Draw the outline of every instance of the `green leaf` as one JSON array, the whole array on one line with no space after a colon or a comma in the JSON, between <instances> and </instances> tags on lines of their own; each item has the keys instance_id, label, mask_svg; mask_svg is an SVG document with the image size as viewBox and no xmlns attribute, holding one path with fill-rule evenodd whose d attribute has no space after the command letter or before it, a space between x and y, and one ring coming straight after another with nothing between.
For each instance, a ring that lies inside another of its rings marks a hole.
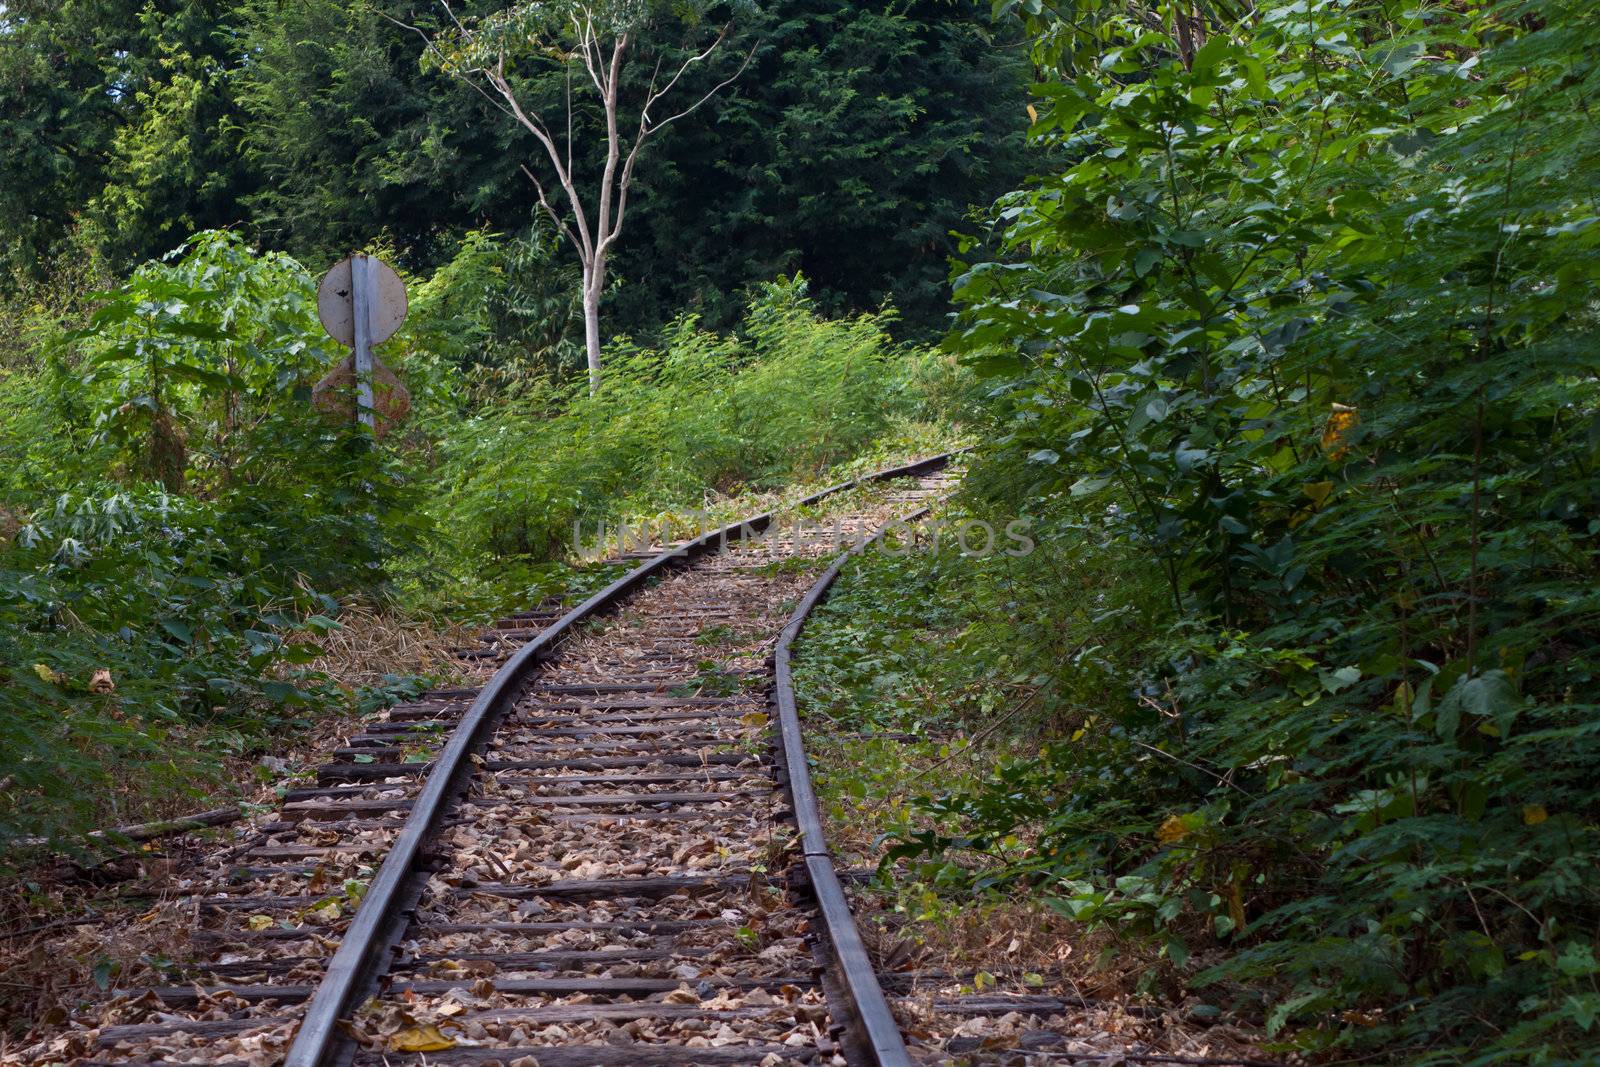
<instances>
[{"instance_id":1,"label":"green leaf","mask_svg":"<svg viewBox=\"0 0 1600 1067\"><path fill-rule=\"evenodd\" d=\"M1230 53L1233 49L1233 44L1226 34L1219 33L1209 39L1206 43L1194 56L1191 69L1196 80L1202 79L1211 74Z\"/></svg>"},{"instance_id":2,"label":"green leaf","mask_svg":"<svg viewBox=\"0 0 1600 1067\"><path fill-rule=\"evenodd\" d=\"M1502 738L1509 737L1512 723L1521 708L1521 701L1508 675L1503 670L1492 670L1473 678L1461 677L1439 702L1436 723L1437 734L1448 740L1456 735L1462 715L1471 715L1494 722Z\"/></svg>"},{"instance_id":3,"label":"green leaf","mask_svg":"<svg viewBox=\"0 0 1600 1067\"><path fill-rule=\"evenodd\" d=\"M194 643L194 635L190 626L181 620L165 618L160 621L160 626L169 634L181 643L186 645Z\"/></svg>"}]
</instances>

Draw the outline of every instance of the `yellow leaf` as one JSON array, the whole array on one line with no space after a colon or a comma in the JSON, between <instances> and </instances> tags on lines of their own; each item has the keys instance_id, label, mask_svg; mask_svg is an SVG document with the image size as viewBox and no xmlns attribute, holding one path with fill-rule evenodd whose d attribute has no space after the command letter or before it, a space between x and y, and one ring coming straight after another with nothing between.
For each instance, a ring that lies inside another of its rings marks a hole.
<instances>
[{"instance_id":1,"label":"yellow leaf","mask_svg":"<svg viewBox=\"0 0 1600 1067\"><path fill-rule=\"evenodd\" d=\"M420 1053L444 1051L455 1047L455 1042L450 1038L442 1034L437 1026L430 1025L402 1030L390 1036L389 1047L391 1051Z\"/></svg>"},{"instance_id":2,"label":"yellow leaf","mask_svg":"<svg viewBox=\"0 0 1600 1067\"><path fill-rule=\"evenodd\" d=\"M54 684L58 684L64 680L63 676L51 669L48 665L41 663L35 663L33 669L43 682Z\"/></svg>"},{"instance_id":3,"label":"yellow leaf","mask_svg":"<svg viewBox=\"0 0 1600 1067\"><path fill-rule=\"evenodd\" d=\"M1333 460L1341 459L1348 454L1349 450L1346 440L1350 432L1359 425L1361 421L1358 409L1340 404L1334 404L1322 436L1321 445L1325 453Z\"/></svg>"},{"instance_id":4,"label":"yellow leaf","mask_svg":"<svg viewBox=\"0 0 1600 1067\"><path fill-rule=\"evenodd\" d=\"M1038 114L1036 108L1031 104L1025 107L1031 123L1038 123Z\"/></svg>"},{"instance_id":5,"label":"yellow leaf","mask_svg":"<svg viewBox=\"0 0 1600 1067\"><path fill-rule=\"evenodd\" d=\"M1308 483L1302 487L1302 492L1318 506L1322 506L1331 494L1334 488L1334 483L1330 481Z\"/></svg>"},{"instance_id":6,"label":"yellow leaf","mask_svg":"<svg viewBox=\"0 0 1600 1067\"><path fill-rule=\"evenodd\" d=\"M1184 817L1175 815L1167 818L1158 829L1157 834L1158 840L1165 844L1177 843L1190 834L1190 827Z\"/></svg>"},{"instance_id":7,"label":"yellow leaf","mask_svg":"<svg viewBox=\"0 0 1600 1067\"><path fill-rule=\"evenodd\" d=\"M273 924L273 919L267 915L255 915L248 918L246 922L247 928L253 931L261 931L269 929Z\"/></svg>"},{"instance_id":8,"label":"yellow leaf","mask_svg":"<svg viewBox=\"0 0 1600 1067\"><path fill-rule=\"evenodd\" d=\"M740 721L747 727L757 728L761 728L767 725L769 717L765 712L753 711L742 716Z\"/></svg>"},{"instance_id":9,"label":"yellow leaf","mask_svg":"<svg viewBox=\"0 0 1600 1067\"><path fill-rule=\"evenodd\" d=\"M1542 824L1549 818L1548 813L1543 805L1538 804L1524 805L1522 814L1524 823L1530 826Z\"/></svg>"}]
</instances>

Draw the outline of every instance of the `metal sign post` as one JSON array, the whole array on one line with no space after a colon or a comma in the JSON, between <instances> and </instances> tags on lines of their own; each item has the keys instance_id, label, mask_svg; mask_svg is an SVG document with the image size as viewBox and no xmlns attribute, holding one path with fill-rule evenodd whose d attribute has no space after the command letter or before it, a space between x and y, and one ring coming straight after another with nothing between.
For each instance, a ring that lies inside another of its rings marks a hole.
<instances>
[{"instance_id":1,"label":"metal sign post","mask_svg":"<svg viewBox=\"0 0 1600 1067\"><path fill-rule=\"evenodd\" d=\"M357 388L357 419L370 429L375 429L374 398L372 379L373 363L371 333L371 310L376 301L372 276L372 261L368 256L359 254L351 257L351 299L353 326L353 347Z\"/></svg>"}]
</instances>

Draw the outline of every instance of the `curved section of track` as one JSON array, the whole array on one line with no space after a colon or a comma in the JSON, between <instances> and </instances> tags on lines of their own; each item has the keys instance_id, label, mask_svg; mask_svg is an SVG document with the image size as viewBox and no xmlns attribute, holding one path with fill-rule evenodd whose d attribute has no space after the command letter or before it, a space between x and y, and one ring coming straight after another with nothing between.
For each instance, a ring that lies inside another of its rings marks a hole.
<instances>
[{"instance_id":1,"label":"curved section of track","mask_svg":"<svg viewBox=\"0 0 1600 1067\"><path fill-rule=\"evenodd\" d=\"M638 596L647 583L687 564L719 552L725 556L765 552L770 556L782 544L781 559L794 558L802 547L796 541L755 544L754 539L765 532L776 517L768 512L706 535L685 545L657 555L564 616L518 651L476 698L442 752L399 837L366 894L363 903L311 1000L286 1064L290 1067L315 1067L347 1061L354 1048L342 1020L376 990L379 980L390 971L390 954L414 923L412 916L432 879L422 865L425 846L439 834L444 816L461 799L474 768L471 756L487 744L492 752L518 758L490 762L532 770L561 772L556 777L590 791L628 784L641 792L595 796L593 792L539 798L552 801L560 816L603 823L608 830L614 824L677 818L680 807L691 818L724 802L727 780L750 784L737 773L696 777L695 773L667 778L644 775L573 775L574 771L610 770L618 765L617 757L607 755L595 760L596 753L620 751L646 753L621 757L624 767L655 769L653 757L662 754L647 741L642 749L624 738L680 734L668 740L680 756L691 752L708 766L725 763L728 734L722 727L735 710L742 710L738 722L746 729L760 715L759 729L765 727L765 717L758 707L721 707L718 711L680 710L705 706L701 699L619 699L553 703L528 702L523 689L533 669L547 662L581 625L602 616L622 602ZM815 852L822 864L813 875L814 888L824 889L823 927L837 954L855 1030L866 1038L875 1062L896 1065L909 1062L846 907L830 862L822 852ZM696 685L694 674L659 676L605 670L601 679L578 678L569 682L551 681L548 675L560 676L564 668L559 665L540 679L543 691L553 696L600 697L607 692L649 694ZM654 977L631 983L606 980L527 979L512 987L536 996L566 992L583 998L610 991L626 996L664 992L669 995L687 980L679 973L677 982L671 977ZM594 898L624 900L636 892L670 897L683 890L702 888L701 880L692 876L680 886L658 876L630 881L629 877L585 880L599 883L591 890ZM795 774L795 760L788 761L796 814L807 842L804 857L809 869L815 849L821 847L820 826L808 776ZM504 1019L592 1021L607 1022L661 1017L658 1008L651 1006L643 1010L659 1014L641 1017L632 1005L618 1006L609 1011L563 1012L564 1004L547 1009L529 1008L524 1015L506 1014ZM812 506L860 484L926 475L942 470L950 460L948 455L876 473L865 478L831 487L800 502L800 507ZM810 983L801 975L767 975L751 986L752 978L739 979L765 999L754 1006L761 1008L771 1001L772 991L797 990ZM697 596L737 602L739 594L727 588L738 580L733 578L697 592ZM593 1049L581 1046L571 1049L573 1063L593 1063ZM692 781L710 792L663 792L655 787L682 786ZM745 1062L752 1049L734 1049L735 1058L717 1057L715 1062ZM775 1042L760 1049L762 1057L779 1055L787 1046ZM703 565L687 570L694 575L716 574L718 569ZM635 1063L642 1050L629 1050L619 1063ZM645 625L656 632L665 632L664 620L651 620ZM676 1062L712 1063L701 1050L691 1059ZM788 693L789 721L794 723L792 690L779 689ZM842 531L858 539L868 535L865 529ZM748 1011L742 1001L736 1009L705 1009L711 1012ZM693 1011L665 1012L698 1021ZM531 763L520 758L531 753L548 757ZM564 886L559 894L570 897L580 890ZM681 654L674 665L680 668L690 666ZM702 741L714 742L704 748L684 748ZM551 1053L547 1048L539 1062L546 1067ZM692 1010L696 1005L680 1002L672 1007ZM814 589L806 604L815 604L819 594ZM771 560L752 569L769 568L779 560ZM511 1027L508 1034L526 1034L521 1027ZM616 813L614 818L592 815L596 812ZM411 983L406 990L414 995L420 987ZM482 1060L482 1055L474 1051L467 1060ZM786 739L787 752L800 751ZM449 1062L435 1053L431 1062ZM637 668L618 664L619 669L632 672ZM444 923L446 927L481 925ZM804 1019L807 1014L802 1008L795 1017ZM837 574L837 562L827 580ZM542 899L538 892L525 899ZM497 993L508 987L496 983ZM727 612L730 621L740 613ZM798 765L804 771L803 752ZM543 896L556 892L546 887ZM737 696L720 699L737 702ZM783 1036L792 1040L794 1030ZM696 736L697 729L709 736ZM638 866L636 859L626 867ZM731 623L717 623L731 629ZM798 629L798 619L790 627Z\"/></svg>"},{"instance_id":2,"label":"curved section of track","mask_svg":"<svg viewBox=\"0 0 1600 1067\"><path fill-rule=\"evenodd\" d=\"M787 686L787 644L823 591L809 582L840 536L860 544L911 502L939 494L947 455L837 485L799 503L813 509L863 484L905 479L884 499L858 504L822 539L774 529L777 516L765 513L652 557L619 581L566 614L533 613L498 624L505 640L527 639L482 690L438 691L367 726L252 839L207 861L175 905L193 914L195 954L168 972L187 983L127 997L108 1023L88 1032L89 1062L231 1064L557 1064L904 1063L908 1061L827 859Z\"/></svg>"}]
</instances>

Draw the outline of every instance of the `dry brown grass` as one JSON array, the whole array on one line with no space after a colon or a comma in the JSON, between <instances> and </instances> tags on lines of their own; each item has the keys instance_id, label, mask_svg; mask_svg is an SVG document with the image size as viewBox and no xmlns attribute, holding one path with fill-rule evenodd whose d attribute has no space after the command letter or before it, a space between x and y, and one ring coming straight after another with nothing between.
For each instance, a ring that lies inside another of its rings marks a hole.
<instances>
[{"instance_id":1,"label":"dry brown grass","mask_svg":"<svg viewBox=\"0 0 1600 1067\"><path fill-rule=\"evenodd\" d=\"M455 624L405 616L394 610L359 601L343 605L338 620L342 627L317 639L325 654L310 665L315 670L323 672L342 687L352 692L360 686L379 686L386 675L422 675L440 677L445 685L467 681L472 673L451 659L450 649L472 644L477 630Z\"/></svg>"}]
</instances>

